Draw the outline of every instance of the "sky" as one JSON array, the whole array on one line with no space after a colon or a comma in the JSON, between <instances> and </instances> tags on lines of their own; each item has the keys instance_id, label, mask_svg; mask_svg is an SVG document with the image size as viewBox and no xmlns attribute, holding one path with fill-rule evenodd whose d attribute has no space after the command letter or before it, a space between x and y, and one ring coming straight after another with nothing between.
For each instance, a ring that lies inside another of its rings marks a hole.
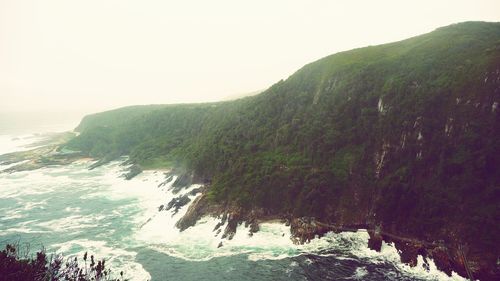
<instances>
[{"instance_id":1,"label":"sky","mask_svg":"<svg viewBox=\"0 0 500 281\"><path fill-rule=\"evenodd\" d=\"M438 27L469 20L500 21L500 0L367 1L285 0L254 0L250 1L228 0L193 1L141 0L0 0L0 113L13 112L69 112L82 114L135 104L205 102L223 100L265 89L281 79L285 79L305 64L340 51L400 40L434 30Z\"/></svg>"}]
</instances>

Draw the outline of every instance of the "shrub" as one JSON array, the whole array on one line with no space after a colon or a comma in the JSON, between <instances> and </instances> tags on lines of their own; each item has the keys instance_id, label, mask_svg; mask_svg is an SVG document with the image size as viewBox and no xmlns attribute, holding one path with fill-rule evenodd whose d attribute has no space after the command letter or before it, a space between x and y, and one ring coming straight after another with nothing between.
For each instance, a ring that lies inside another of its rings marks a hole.
<instances>
[{"instance_id":1,"label":"shrub","mask_svg":"<svg viewBox=\"0 0 500 281\"><path fill-rule=\"evenodd\" d=\"M60 254L52 254L49 259L44 249L37 252L36 256L30 255L28 245L25 252L21 254L19 244L7 244L4 250L0 251L0 281L50 281L66 280L77 281L112 281L110 280L125 281L122 271L119 278L114 278L110 269L106 267L105 259L99 260L95 259L92 254L89 261L87 251L83 256L83 263L80 264L77 257L66 258Z\"/></svg>"}]
</instances>

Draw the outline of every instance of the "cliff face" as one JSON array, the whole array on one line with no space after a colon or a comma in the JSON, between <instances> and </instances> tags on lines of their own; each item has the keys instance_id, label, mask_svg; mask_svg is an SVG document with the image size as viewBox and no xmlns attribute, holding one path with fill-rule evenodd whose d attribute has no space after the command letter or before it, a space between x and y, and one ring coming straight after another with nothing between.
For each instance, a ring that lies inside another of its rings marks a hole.
<instances>
[{"instance_id":1,"label":"cliff face","mask_svg":"<svg viewBox=\"0 0 500 281\"><path fill-rule=\"evenodd\" d=\"M195 173L197 180L210 186L185 221L178 224L187 226L200 214L229 213L234 221L271 217L289 219L297 236L307 240L308 235L336 228L364 227L372 229L375 247L377 239L394 240L407 254L410 262L416 254L426 253L440 260L440 266L479 278L494 278L500 272L496 262L500 255L498 219L500 215L500 185L498 163L500 132L499 112L500 92L500 23L469 22L445 27L430 33L394 43L358 49L333 55L305 66L285 81L281 81L259 95L231 102L208 104L173 106L142 111L129 120L114 122L104 114L83 122L81 135L69 143L70 148L82 150L92 156L107 157L128 154L135 163L142 165L168 165L181 167ZM311 223L310 218L323 224Z\"/></svg>"}]
</instances>

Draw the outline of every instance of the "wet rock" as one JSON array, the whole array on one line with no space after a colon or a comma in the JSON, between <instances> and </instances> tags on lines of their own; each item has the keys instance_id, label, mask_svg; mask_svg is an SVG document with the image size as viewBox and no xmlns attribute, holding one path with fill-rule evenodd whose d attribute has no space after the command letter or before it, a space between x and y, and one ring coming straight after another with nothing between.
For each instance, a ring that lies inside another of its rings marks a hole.
<instances>
[{"instance_id":1,"label":"wet rock","mask_svg":"<svg viewBox=\"0 0 500 281\"><path fill-rule=\"evenodd\" d=\"M223 214L221 220L223 225L224 223L225 225L226 220L227 222L227 218L228 216L226 212L224 213Z\"/></svg>"},{"instance_id":2,"label":"wet rock","mask_svg":"<svg viewBox=\"0 0 500 281\"><path fill-rule=\"evenodd\" d=\"M221 221L219 221L216 225L213 230L214 231L218 230L220 233L220 227L221 227L226 223L227 217L227 213L224 213L222 217Z\"/></svg>"},{"instance_id":3,"label":"wet rock","mask_svg":"<svg viewBox=\"0 0 500 281\"><path fill-rule=\"evenodd\" d=\"M98 160L98 161L90 165L88 169L91 170L92 170L101 166L107 164L117 158L115 157L105 157Z\"/></svg>"},{"instance_id":4,"label":"wet rock","mask_svg":"<svg viewBox=\"0 0 500 281\"><path fill-rule=\"evenodd\" d=\"M234 214L229 215L227 225L222 236L223 239L227 238L225 239L231 240L234 236L236 234L236 230L239 223L240 223L240 219L239 214L236 213Z\"/></svg>"},{"instance_id":5,"label":"wet rock","mask_svg":"<svg viewBox=\"0 0 500 281\"><path fill-rule=\"evenodd\" d=\"M251 237L252 237L254 233L258 232L260 229L259 224L254 220L250 221L245 221L245 227L249 227L249 231L248 236Z\"/></svg>"},{"instance_id":6,"label":"wet rock","mask_svg":"<svg viewBox=\"0 0 500 281\"><path fill-rule=\"evenodd\" d=\"M129 159L127 159L127 160L121 163L120 166L127 166L133 164L135 164Z\"/></svg>"},{"instance_id":7,"label":"wet rock","mask_svg":"<svg viewBox=\"0 0 500 281\"><path fill-rule=\"evenodd\" d=\"M418 255L424 253L425 251L422 245L405 241L394 241L394 243L396 247L400 252L401 262L408 264L411 266L416 266L417 264L417 259Z\"/></svg>"},{"instance_id":8,"label":"wet rock","mask_svg":"<svg viewBox=\"0 0 500 281\"><path fill-rule=\"evenodd\" d=\"M183 174L182 174L176 179L172 185L172 191L175 195L177 193L183 189L193 184L193 176L194 175L185 173Z\"/></svg>"},{"instance_id":9,"label":"wet rock","mask_svg":"<svg viewBox=\"0 0 500 281\"><path fill-rule=\"evenodd\" d=\"M152 218L149 218L146 222L141 225L140 228L144 227L145 225L151 221L152 221Z\"/></svg>"},{"instance_id":10,"label":"wet rock","mask_svg":"<svg viewBox=\"0 0 500 281\"><path fill-rule=\"evenodd\" d=\"M313 239L317 236L321 236L328 232L332 230L332 228L328 227L318 223L314 218L306 217L296 218L291 220L290 224L293 242L297 244L302 244L308 242Z\"/></svg>"},{"instance_id":11,"label":"wet rock","mask_svg":"<svg viewBox=\"0 0 500 281\"><path fill-rule=\"evenodd\" d=\"M190 202L191 200L188 195L185 195L181 196L174 198L166 205L165 210L172 210L172 215L173 215L177 214L180 208L181 208Z\"/></svg>"},{"instance_id":12,"label":"wet rock","mask_svg":"<svg viewBox=\"0 0 500 281\"><path fill-rule=\"evenodd\" d=\"M169 172L170 173L165 173L166 178L165 181L164 181L157 186L160 187L164 186L172 181L174 176L173 174Z\"/></svg>"},{"instance_id":13,"label":"wet rock","mask_svg":"<svg viewBox=\"0 0 500 281\"><path fill-rule=\"evenodd\" d=\"M217 248L219 248L223 246L223 243L221 242L219 243Z\"/></svg>"},{"instance_id":14,"label":"wet rock","mask_svg":"<svg viewBox=\"0 0 500 281\"><path fill-rule=\"evenodd\" d=\"M258 232L260 229L259 224L255 222L252 222L250 225L250 227L249 232L253 234L254 233Z\"/></svg>"},{"instance_id":15,"label":"wet rock","mask_svg":"<svg viewBox=\"0 0 500 281\"><path fill-rule=\"evenodd\" d=\"M451 276L451 274L453 270L453 266L451 257L449 252L447 248L443 246L442 246L429 250L428 254L433 260L437 267L448 275Z\"/></svg>"},{"instance_id":16,"label":"wet rock","mask_svg":"<svg viewBox=\"0 0 500 281\"><path fill-rule=\"evenodd\" d=\"M142 170L140 166L135 164L130 167L128 172L127 173L122 176L124 176L126 180L130 180L141 173L142 173Z\"/></svg>"},{"instance_id":17,"label":"wet rock","mask_svg":"<svg viewBox=\"0 0 500 281\"><path fill-rule=\"evenodd\" d=\"M208 203L204 195L201 196L197 198L196 198L188 209L185 215L176 223L176 227L180 229L180 231L182 231L190 227L195 225L198 220L207 213L206 211L208 208Z\"/></svg>"},{"instance_id":18,"label":"wet rock","mask_svg":"<svg viewBox=\"0 0 500 281\"><path fill-rule=\"evenodd\" d=\"M377 228L373 231L370 231L369 234L368 246L369 248L378 252L380 253L383 240L383 238L381 234L380 235L380 230L381 229Z\"/></svg>"},{"instance_id":19,"label":"wet rock","mask_svg":"<svg viewBox=\"0 0 500 281\"><path fill-rule=\"evenodd\" d=\"M201 192L202 190L201 186L200 188L195 188L188 193L190 195L196 195L196 194Z\"/></svg>"},{"instance_id":20,"label":"wet rock","mask_svg":"<svg viewBox=\"0 0 500 281\"><path fill-rule=\"evenodd\" d=\"M190 227L195 225L198 220L204 216L209 215L214 215L222 213L223 208L216 204L210 203L205 194L201 194L203 195L198 196L189 207L184 216L176 223L176 227L182 231Z\"/></svg>"}]
</instances>

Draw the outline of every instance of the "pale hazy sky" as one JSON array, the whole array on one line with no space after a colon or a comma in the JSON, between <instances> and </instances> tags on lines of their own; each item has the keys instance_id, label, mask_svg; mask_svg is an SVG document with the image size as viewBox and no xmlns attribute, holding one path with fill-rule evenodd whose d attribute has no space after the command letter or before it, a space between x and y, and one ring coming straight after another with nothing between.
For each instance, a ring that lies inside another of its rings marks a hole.
<instances>
[{"instance_id":1,"label":"pale hazy sky","mask_svg":"<svg viewBox=\"0 0 500 281\"><path fill-rule=\"evenodd\" d=\"M90 112L132 104L167 103L213 101L266 88L281 79L286 78L305 64L338 51L399 40L431 31L437 27L468 20L500 21L500 0L367 1L261 0L242 1L234 0L173 1L147 0L0 0L0 112L19 111L55 111L74 110L80 112Z\"/></svg>"}]
</instances>

